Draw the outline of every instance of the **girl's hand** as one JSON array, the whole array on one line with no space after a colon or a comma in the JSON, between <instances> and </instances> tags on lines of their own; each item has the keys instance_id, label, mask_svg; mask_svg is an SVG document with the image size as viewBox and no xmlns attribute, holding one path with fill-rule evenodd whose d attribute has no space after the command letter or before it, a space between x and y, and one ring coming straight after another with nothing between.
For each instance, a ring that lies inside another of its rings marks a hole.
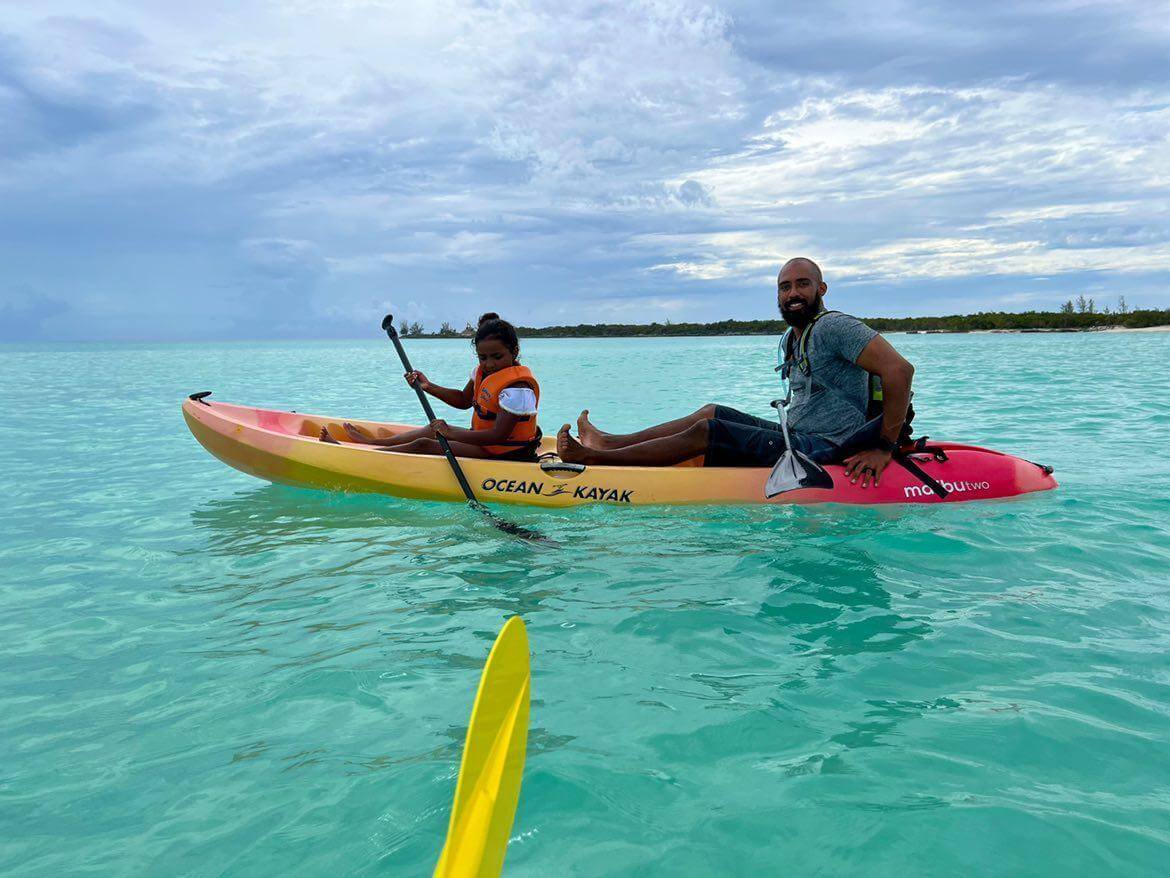
<instances>
[{"instance_id":1,"label":"girl's hand","mask_svg":"<svg viewBox=\"0 0 1170 878\"><path fill-rule=\"evenodd\" d=\"M440 436L447 437L447 433L451 429L447 423L442 419L436 419L430 423L429 428L432 435L436 438Z\"/></svg>"},{"instance_id":2,"label":"girl's hand","mask_svg":"<svg viewBox=\"0 0 1170 878\"><path fill-rule=\"evenodd\" d=\"M430 382L422 372L415 370L405 374L405 381L412 387L416 387L425 392L430 389Z\"/></svg>"}]
</instances>

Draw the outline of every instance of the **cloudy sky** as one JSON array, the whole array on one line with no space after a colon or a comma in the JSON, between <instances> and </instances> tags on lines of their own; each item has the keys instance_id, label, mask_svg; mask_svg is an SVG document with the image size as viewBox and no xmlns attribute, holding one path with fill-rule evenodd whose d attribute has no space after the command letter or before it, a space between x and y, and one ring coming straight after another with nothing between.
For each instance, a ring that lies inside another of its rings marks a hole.
<instances>
[{"instance_id":1,"label":"cloudy sky","mask_svg":"<svg viewBox=\"0 0 1170 878\"><path fill-rule=\"evenodd\" d=\"M182 3L0 1L0 335L8 339L138 339L369 336L386 309L425 323L462 323L489 308L524 324L770 317L774 314L774 275L783 258L806 253L823 262L835 306L865 316L1050 308L1077 292L1149 307L1170 307L1170 4L1163 2L918 3L887 0L798 2L508 2L313 0Z\"/></svg>"}]
</instances>

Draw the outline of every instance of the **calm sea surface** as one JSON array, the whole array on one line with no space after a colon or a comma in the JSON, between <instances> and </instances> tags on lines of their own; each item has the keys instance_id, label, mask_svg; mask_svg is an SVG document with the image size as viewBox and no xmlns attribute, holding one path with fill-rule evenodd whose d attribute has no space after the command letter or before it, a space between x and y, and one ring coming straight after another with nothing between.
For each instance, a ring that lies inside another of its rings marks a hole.
<instances>
[{"instance_id":1,"label":"calm sea surface","mask_svg":"<svg viewBox=\"0 0 1170 878\"><path fill-rule=\"evenodd\" d=\"M504 507L503 514L559 538L562 551L536 551L485 526L462 506L320 493L270 486L224 467L189 436L178 409L185 393L210 388L223 401L330 414L417 421L422 417L387 341L293 344L0 346L0 471L5 489L0 557L0 873L16 875L429 875L441 845L472 697L489 645L507 616L521 614L529 626L534 674L528 765L505 873L514 876L1165 874L1170 843L1170 334L890 337L915 363L920 433L995 447L1055 466L1061 490L1008 502L927 508L591 508L551 511ZM775 390L773 338L531 341L523 353L543 382L546 432L588 405L602 428L627 429L717 400L767 416ZM473 363L466 342L407 341L417 366L441 383L462 385Z\"/></svg>"}]
</instances>

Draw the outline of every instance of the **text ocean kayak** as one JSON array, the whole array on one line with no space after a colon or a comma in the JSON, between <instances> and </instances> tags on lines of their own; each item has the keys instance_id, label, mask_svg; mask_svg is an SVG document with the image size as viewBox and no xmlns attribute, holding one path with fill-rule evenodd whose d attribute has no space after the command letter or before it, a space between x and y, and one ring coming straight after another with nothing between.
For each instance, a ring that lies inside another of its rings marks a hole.
<instances>
[{"instance_id":1,"label":"text ocean kayak","mask_svg":"<svg viewBox=\"0 0 1170 878\"><path fill-rule=\"evenodd\" d=\"M1057 487L1050 469L1010 455L973 446L932 442L930 448L939 451L911 456L921 469L948 489L947 498L941 499L905 468L891 464L876 487L863 488L846 480L841 466L826 466L833 483L831 488L800 488L766 500L764 492L768 468L638 467L587 466L580 472L564 471L551 461L545 464L460 458L461 465L478 498L486 501L556 507L598 503L623 505L678 504L837 503L853 504L944 503L1007 498ZM272 482L334 491L378 493L402 497L449 501L465 500L446 460L441 456L403 454L356 444L330 444L317 439L322 426L332 425L337 435L343 421L355 423L384 438L412 426L305 414L190 399L183 402L183 414L193 435L210 453L234 468ZM555 452L555 438L545 437L542 451Z\"/></svg>"}]
</instances>

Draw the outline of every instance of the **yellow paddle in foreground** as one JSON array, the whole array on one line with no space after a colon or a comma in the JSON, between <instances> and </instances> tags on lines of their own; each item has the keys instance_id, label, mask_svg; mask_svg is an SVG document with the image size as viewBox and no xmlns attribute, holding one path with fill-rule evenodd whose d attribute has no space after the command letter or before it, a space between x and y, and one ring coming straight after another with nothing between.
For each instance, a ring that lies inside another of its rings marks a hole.
<instances>
[{"instance_id":1,"label":"yellow paddle in foreground","mask_svg":"<svg viewBox=\"0 0 1170 878\"><path fill-rule=\"evenodd\" d=\"M487 659L471 715L445 844L434 874L438 878L495 878L500 874L520 792L528 731L530 683L529 650L525 625L519 617L512 617L503 627Z\"/></svg>"}]
</instances>

